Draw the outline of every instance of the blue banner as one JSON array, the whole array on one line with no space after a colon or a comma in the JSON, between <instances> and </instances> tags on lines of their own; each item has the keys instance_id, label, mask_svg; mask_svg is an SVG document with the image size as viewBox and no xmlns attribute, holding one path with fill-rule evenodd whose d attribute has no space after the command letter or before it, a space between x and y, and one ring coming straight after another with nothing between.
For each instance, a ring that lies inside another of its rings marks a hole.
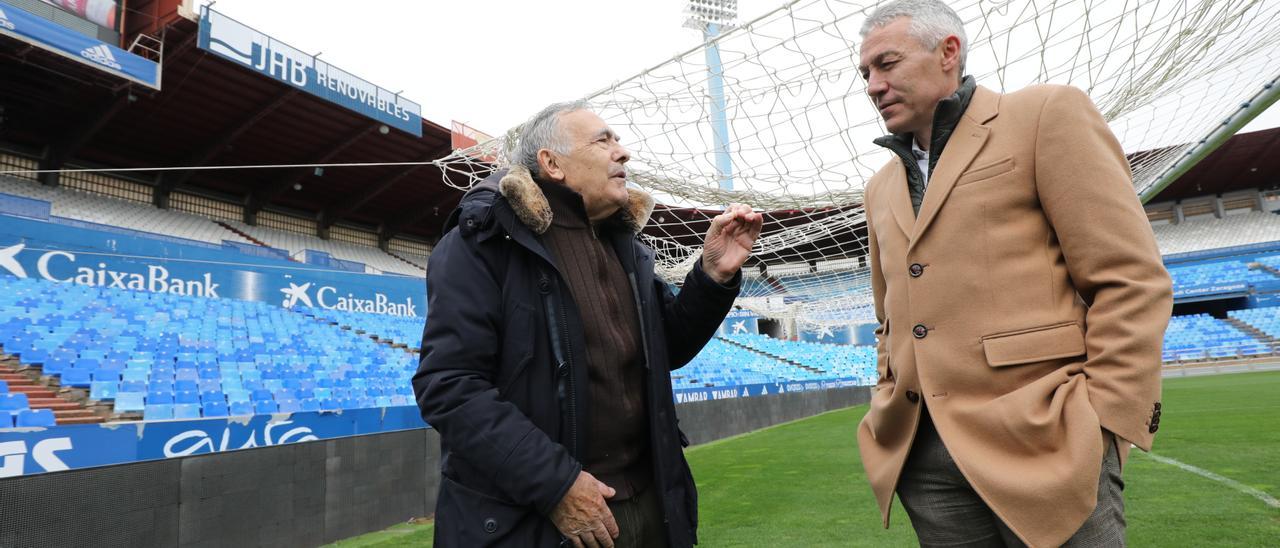
<instances>
[{"instance_id":1,"label":"blue banner","mask_svg":"<svg viewBox=\"0 0 1280 548\"><path fill-rule=\"evenodd\" d=\"M1174 300L1193 297L1200 297L1212 295L1222 295L1242 293L1248 292L1249 284L1242 282L1204 285L1187 287L1176 287L1173 292Z\"/></svg>"},{"instance_id":2,"label":"blue banner","mask_svg":"<svg viewBox=\"0 0 1280 548\"><path fill-rule=\"evenodd\" d=\"M421 107L415 103L330 65L325 62L274 39L205 6L202 10L199 26L198 47L286 84L418 137L422 136Z\"/></svg>"},{"instance_id":3,"label":"blue banner","mask_svg":"<svg viewBox=\"0 0 1280 548\"><path fill-rule=\"evenodd\" d=\"M805 325L801 327L800 334L800 339L804 341L816 343L850 345L854 344L854 333L851 325L843 325L820 324L816 325Z\"/></svg>"},{"instance_id":4,"label":"blue banner","mask_svg":"<svg viewBox=\"0 0 1280 548\"><path fill-rule=\"evenodd\" d=\"M6 2L0 2L0 34L11 37L31 45L114 75L154 89L160 89L161 69L158 63L89 37L58 24L15 7Z\"/></svg>"},{"instance_id":5,"label":"blue banner","mask_svg":"<svg viewBox=\"0 0 1280 548\"><path fill-rule=\"evenodd\" d=\"M402 430L426 427L416 406L346 410L337 412L312 412L189 420L114 423L0 430L0 478L142 461L154 460Z\"/></svg>"},{"instance_id":6,"label":"blue banner","mask_svg":"<svg viewBox=\"0 0 1280 548\"><path fill-rule=\"evenodd\" d=\"M733 310L727 315L718 332L719 336L728 336L742 334L759 334L758 322L760 318L755 313L748 310Z\"/></svg>"},{"instance_id":7,"label":"blue banner","mask_svg":"<svg viewBox=\"0 0 1280 548\"><path fill-rule=\"evenodd\" d=\"M411 317L425 317L425 282L419 278L322 270L287 261L247 256L236 251L183 245L141 237L132 237L0 215L0 274L21 278L33 277L52 282L212 298L227 298L274 303L287 307L298 305L336 310Z\"/></svg>"},{"instance_id":8,"label":"blue banner","mask_svg":"<svg viewBox=\"0 0 1280 548\"><path fill-rule=\"evenodd\" d=\"M841 378L823 380L756 384L727 387L675 389L673 396L676 404L694 402L764 396L785 393L814 391L859 386L856 378Z\"/></svg>"}]
</instances>

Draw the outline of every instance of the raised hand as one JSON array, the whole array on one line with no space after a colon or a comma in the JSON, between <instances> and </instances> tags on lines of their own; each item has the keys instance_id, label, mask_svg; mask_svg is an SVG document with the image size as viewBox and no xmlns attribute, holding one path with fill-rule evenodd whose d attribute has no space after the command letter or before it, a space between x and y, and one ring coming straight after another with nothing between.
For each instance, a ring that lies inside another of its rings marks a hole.
<instances>
[{"instance_id":1,"label":"raised hand","mask_svg":"<svg viewBox=\"0 0 1280 548\"><path fill-rule=\"evenodd\" d=\"M704 272L718 283L724 284L732 280L749 255L752 247L761 232L763 218L762 214L754 212L750 207L740 204L731 204L722 214L713 218L705 238L702 259Z\"/></svg>"}]
</instances>

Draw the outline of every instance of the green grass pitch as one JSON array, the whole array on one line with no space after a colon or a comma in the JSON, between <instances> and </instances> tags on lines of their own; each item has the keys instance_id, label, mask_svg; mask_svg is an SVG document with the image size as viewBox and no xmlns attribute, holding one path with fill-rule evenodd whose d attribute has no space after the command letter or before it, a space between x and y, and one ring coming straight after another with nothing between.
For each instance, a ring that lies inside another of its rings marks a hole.
<instances>
[{"instance_id":1,"label":"green grass pitch","mask_svg":"<svg viewBox=\"0 0 1280 548\"><path fill-rule=\"evenodd\" d=\"M690 449L687 454L700 491L700 538L702 546L912 546L917 544L906 515L896 503L890 530L881 528L876 506L858 460L854 431L866 408L862 406L830 413ZM1161 430L1156 440L1155 453L1238 482L1273 498L1280 498L1280 371L1169 379L1165 381ZM1129 545L1135 546L1280 546L1280 510L1235 487L1153 459L1135 449L1125 470ZM429 546L431 525L402 525L339 543L343 547Z\"/></svg>"}]
</instances>

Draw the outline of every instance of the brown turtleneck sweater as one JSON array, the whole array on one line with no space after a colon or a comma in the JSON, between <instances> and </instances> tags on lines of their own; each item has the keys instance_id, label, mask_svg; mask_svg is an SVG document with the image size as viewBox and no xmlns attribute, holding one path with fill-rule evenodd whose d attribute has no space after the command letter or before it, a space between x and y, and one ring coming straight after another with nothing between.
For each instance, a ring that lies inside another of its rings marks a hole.
<instances>
[{"instance_id":1,"label":"brown turtleneck sweater","mask_svg":"<svg viewBox=\"0 0 1280 548\"><path fill-rule=\"evenodd\" d=\"M625 500L644 490L649 485L652 472L649 457L649 437L639 318L630 284L612 245L596 236L602 226L592 226L587 216L581 195L564 185L539 181L539 186L547 197L553 212L552 224L542 238L563 272L584 324L591 414L584 469L618 492L612 501Z\"/></svg>"}]
</instances>

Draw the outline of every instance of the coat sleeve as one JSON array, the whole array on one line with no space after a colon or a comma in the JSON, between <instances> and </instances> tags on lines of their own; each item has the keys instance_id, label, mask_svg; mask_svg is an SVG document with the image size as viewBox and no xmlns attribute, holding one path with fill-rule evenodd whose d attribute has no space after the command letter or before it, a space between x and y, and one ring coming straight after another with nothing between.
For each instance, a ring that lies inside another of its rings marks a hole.
<instances>
[{"instance_id":1,"label":"coat sleeve","mask_svg":"<svg viewBox=\"0 0 1280 548\"><path fill-rule=\"evenodd\" d=\"M428 307L419 368L413 378L414 391L423 419L438 432L452 459L460 459L479 469L490 471L494 481L511 503L534 507L545 515L550 513L575 481L582 468L563 446L553 441L513 404L503 399L493 383L498 370L497 337L502 320L501 290L485 263L455 230L444 238L432 253L427 276Z\"/></svg>"},{"instance_id":2,"label":"coat sleeve","mask_svg":"<svg viewBox=\"0 0 1280 548\"><path fill-rule=\"evenodd\" d=\"M868 239L868 249L871 286L876 320L878 324L875 330L877 355L877 366L878 378L876 389L892 388L894 381L889 371L889 350L888 331L889 323L885 310L884 302L886 284L880 262L879 250L871 215L867 208L871 201L869 197L870 185L864 196L864 207Z\"/></svg>"},{"instance_id":3,"label":"coat sleeve","mask_svg":"<svg viewBox=\"0 0 1280 548\"><path fill-rule=\"evenodd\" d=\"M1172 310L1172 283L1162 261L1151 229L1133 186L1129 165L1119 143L1094 105L1082 91L1069 87L1054 87L1047 95L1038 124L1035 151L1035 179L1043 209L1056 234L1074 287L1087 307L1085 340L1088 357L1083 367L1090 400L1104 428L1148 451L1155 434L1150 426L1154 407L1159 402L1163 336Z\"/></svg>"},{"instance_id":4,"label":"coat sleeve","mask_svg":"<svg viewBox=\"0 0 1280 548\"><path fill-rule=\"evenodd\" d=\"M668 286L660 280L655 280L662 304L662 316L670 368L674 370L684 366L695 357L712 337L728 313L741 288L742 274L741 269L727 285L721 285L710 278L703 270L700 257L685 279L684 284L678 295L674 295Z\"/></svg>"}]
</instances>

